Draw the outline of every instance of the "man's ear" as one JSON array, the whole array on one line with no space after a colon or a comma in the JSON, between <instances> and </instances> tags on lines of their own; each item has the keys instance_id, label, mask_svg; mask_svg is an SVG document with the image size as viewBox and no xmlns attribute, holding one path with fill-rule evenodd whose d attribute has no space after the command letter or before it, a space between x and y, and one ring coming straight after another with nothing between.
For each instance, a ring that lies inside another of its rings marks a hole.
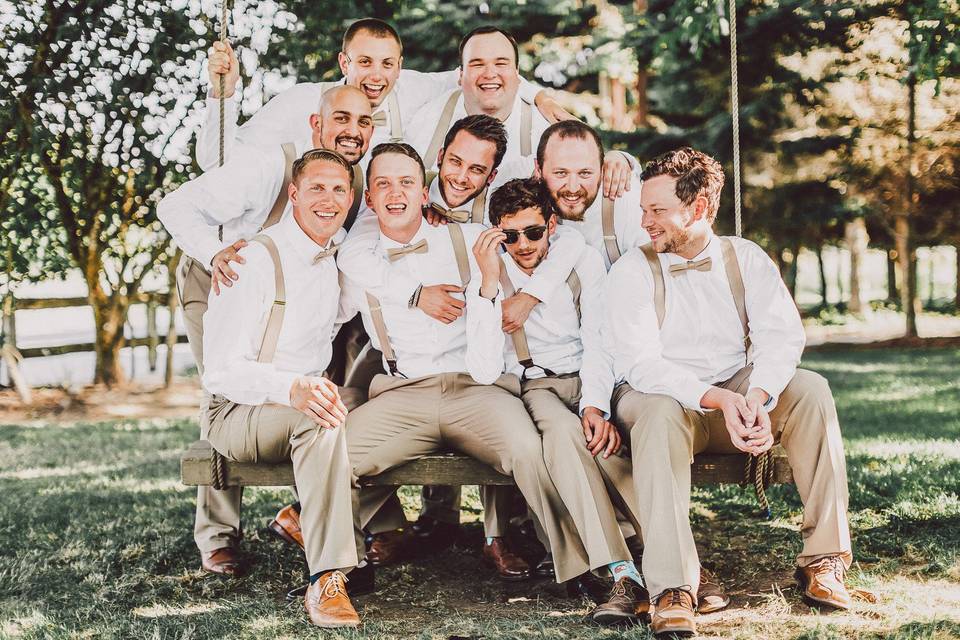
<instances>
[{"instance_id":1,"label":"man's ear","mask_svg":"<svg viewBox=\"0 0 960 640\"><path fill-rule=\"evenodd\" d=\"M373 207L372 200L369 189L364 189L364 198L366 206L373 212Z\"/></svg>"},{"instance_id":2,"label":"man's ear","mask_svg":"<svg viewBox=\"0 0 960 640\"><path fill-rule=\"evenodd\" d=\"M398 60L398 70L402 70L403 60L403 56L401 55Z\"/></svg>"},{"instance_id":3,"label":"man's ear","mask_svg":"<svg viewBox=\"0 0 960 640\"><path fill-rule=\"evenodd\" d=\"M310 115L309 121L310 127L318 133L320 133L322 129L322 119L319 113L314 113Z\"/></svg>"},{"instance_id":4,"label":"man's ear","mask_svg":"<svg viewBox=\"0 0 960 640\"><path fill-rule=\"evenodd\" d=\"M288 197L291 203L295 206L297 205L298 190L295 182L291 181L291 182L288 186Z\"/></svg>"},{"instance_id":5,"label":"man's ear","mask_svg":"<svg viewBox=\"0 0 960 640\"><path fill-rule=\"evenodd\" d=\"M492 183L496 176L498 171L498 169L494 169L489 176L486 181L486 184L489 185Z\"/></svg>"},{"instance_id":6,"label":"man's ear","mask_svg":"<svg viewBox=\"0 0 960 640\"><path fill-rule=\"evenodd\" d=\"M430 203L429 195L429 191L428 187L424 186L422 190L422 198L421 207L427 207Z\"/></svg>"},{"instance_id":7,"label":"man's ear","mask_svg":"<svg viewBox=\"0 0 960 640\"><path fill-rule=\"evenodd\" d=\"M709 204L705 196L700 195L695 198L693 205L693 221L697 220L706 219L706 215Z\"/></svg>"},{"instance_id":8,"label":"man's ear","mask_svg":"<svg viewBox=\"0 0 960 640\"><path fill-rule=\"evenodd\" d=\"M342 51L338 53L338 64L342 75L346 78L348 74L348 62L347 55Z\"/></svg>"},{"instance_id":9,"label":"man's ear","mask_svg":"<svg viewBox=\"0 0 960 640\"><path fill-rule=\"evenodd\" d=\"M547 223L547 228L548 236L552 235L556 232L557 224L557 215L555 214L550 216L550 218Z\"/></svg>"},{"instance_id":10,"label":"man's ear","mask_svg":"<svg viewBox=\"0 0 960 640\"><path fill-rule=\"evenodd\" d=\"M534 159L534 166L533 177L539 180L542 180L542 172L539 163Z\"/></svg>"},{"instance_id":11,"label":"man's ear","mask_svg":"<svg viewBox=\"0 0 960 640\"><path fill-rule=\"evenodd\" d=\"M463 71L462 66L458 66L457 70L458 72L458 86L462 87L463 77Z\"/></svg>"}]
</instances>

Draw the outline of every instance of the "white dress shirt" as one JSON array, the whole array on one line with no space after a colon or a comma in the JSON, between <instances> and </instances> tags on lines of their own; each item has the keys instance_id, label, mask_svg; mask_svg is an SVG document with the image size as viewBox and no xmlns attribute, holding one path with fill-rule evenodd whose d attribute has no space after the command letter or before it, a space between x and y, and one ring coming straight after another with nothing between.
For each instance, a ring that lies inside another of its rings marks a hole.
<instances>
[{"instance_id":1,"label":"white dress shirt","mask_svg":"<svg viewBox=\"0 0 960 640\"><path fill-rule=\"evenodd\" d=\"M413 119L407 135L409 142L424 160L424 164L428 170L436 167L436 158L424 158L451 93L460 89L455 89L433 99L422 107ZM527 96L518 91L510 115L502 122L506 130L508 143L503 162L511 162L522 158L520 134L521 126L521 98L531 103L532 114L531 141L531 155L535 154L540 138L549 124ZM449 126L468 115L464 105L464 98L462 93L456 103Z\"/></svg>"},{"instance_id":2,"label":"white dress shirt","mask_svg":"<svg viewBox=\"0 0 960 640\"><path fill-rule=\"evenodd\" d=\"M275 96L259 109L249 120L238 128L237 123L241 90L236 91L225 103L225 158L229 158L234 147L240 144L269 145L310 138L309 116L318 112L322 94L331 87L344 84L344 79L335 82L299 83ZM416 113L433 98L457 88L459 81L459 70L425 73L403 68L392 90L396 95L405 140L410 141L409 129ZM198 165L206 171L216 166L219 158L219 99L207 97L206 112L197 137L196 156ZM388 141L391 136L390 99L386 95L374 114L383 111L388 125L374 128L369 148ZM521 79L520 94L532 103L540 90L539 86ZM360 162L364 170L369 160L368 152Z\"/></svg>"},{"instance_id":3,"label":"white dress shirt","mask_svg":"<svg viewBox=\"0 0 960 640\"><path fill-rule=\"evenodd\" d=\"M535 366L527 371L527 378L545 377L545 373L538 367L546 368L557 374L580 372L582 390L579 411L590 406L598 408L608 417L614 382L612 358L604 350L601 340L601 329L604 313L604 281L606 274L601 256L589 246L583 252L575 267L581 286L580 309L582 317L578 317L572 293L565 284L566 293L556 295L549 304L538 304L531 312L524 325L528 348ZM524 288L531 277L521 270L508 254L502 257L510 280L517 290ZM506 371L521 377L525 368L519 363L512 339L508 336L505 342L505 355Z\"/></svg>"},{"instance_id":4,"label":"white dress shirt","mask_svg":"<svg viewBox=\"0 0 960 640\"><path fill-rule=\"evenodd\" d=\"M224 166L215 168L184 184L163 198L157 208L157 215L178 246L188 255L208 268L217 252L240 239L248 239L256 234L266 220L281 188L285 176L286 162L280 143L263 147L244 146L236 149ZM298 156L313 147L310 136L295 143L295 151ZM223 225L223 240L218 237L218 225ZM288 201L284 214L292 210Z\"/></svg>"},{"instance_id":5,"label":"white dress shirt","mask_svg":"<svg viewBox=\"0 0 960 640\"><path fill-rule=\"evenodd\" d=\"M252 242L240 251L247 262L233 265L239 277L231 287L223 287L219 296L211 291L208 309L204 316L204 362L203 386L211 393L221 395L236 403L250 405L269 403L289 405L289 391L295 379L305 375L320 375L330 363L334 325L337 316L340 291L337 266L333 257L327 257L314 264L314 259L325 247L320 247L302 231L289 211L278 223L263 232L275 241L280 256L285 288L285 313L274 357L272 363L258 363L257 359L275 294L275 269L268 251L260 242ZM343 236L342 229L331 242L339 242Z\"/></svg>"},{"instance_id":6,"label":"white dress shirt","mask_svg":"<svg viewBox=\"0 0 960 640\"><path fill-rule=\"evenodd\" d=\"M392 302L404 304L421 284L429 284L416 279L412 273L402 270L384 268L378 245L380 238L379 223L375 213L364 204L338 254L338 263L344 271L348 272L357 285L367 289L381 289ZM566 279L586 245L582 236L571 229L559 229L552 239L552 249L542 264L538 266L524 291L544 302L550 300L565 284ZM438 178L430 187L430 200L450 209L439 190ZM455 208L471 211L474 203L472 199ZM484 215L485 225L489 223L488 209L490 192L489 187ZM467 248L472 251L472 242Z\"/></svg>"},{"instance_id":7,"label":"white dress shirt","mask_svg":"<svg viewBox=\"0 0 960 640\"><path fill-rule=\"evenodd\" d=\"M614 356L614 372L638 391L669 395L688 408L701 409L700 401L712 384L727 380L746 364L743 330L725 272L720 244L716 237L712 237L707 246L693 261L710 256L712 264L710 271L687 270L675 276L669 273L670 265L684 263L684 259L674 254L658 254L665 280L665 315L662 328L658 328L654 299L654 284L650 267L641 250L632 249L612 267L607 278L608 308L604 325L604 345ZM745 288L745 304L749 323L754 365L749 388L759 388L771 395L771 408L794 374L805 344L805 335L798 311L774 263L760 247L748 240L732 237Z\"/></svg>"},{"instance_id":8,"label":"white dress shirt","mask_svg":"<svg viewBox=\"0 0 960 640\"><path fill-rule=\"evenodd\" d=\"M479 292L482 278L471 249L484 227L476 224L461 224L472 276L464 295L453 294L466 300L465 314L448 325L436 320L416 308L409 308L406 298L400 303L381 288L366 288L356 283L357 272L341 264L346 278L340 320L345 321L358 311L362 314L364 325L374 347L383 350L370 314L366 295L368 291L380 301L387 333L396 358L399 372L409 378L465 371L479 384L492 384L503 372L503 347L504 335L501 329L500 295L493 301L481 297ZM376 243L377 255L385 270L399 273L426 286L441 284L461 284L456 256L448 229L444 226L434 227L422 220L419 229L409 244L427 240L427 252L407 254L392 262L387 257L387 250L405 246L380 234Z\"/></svg>"}]
</instances>

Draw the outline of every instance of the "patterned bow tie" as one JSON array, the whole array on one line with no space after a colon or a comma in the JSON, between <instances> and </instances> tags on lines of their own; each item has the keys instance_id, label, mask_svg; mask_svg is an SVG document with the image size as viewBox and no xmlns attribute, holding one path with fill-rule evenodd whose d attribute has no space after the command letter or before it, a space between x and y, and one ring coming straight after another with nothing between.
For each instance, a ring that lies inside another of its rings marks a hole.
<instances>
[{"instance_id":1,"label":"patterned bow tie","mask_svg":"<svg viewBox=\"0 0 960 640\"><path fill-rule=\"evenodd\" d=\"M316 254L314 258L312 264L318 264L322 259L333 256L337 253L340 245L336 244L332 244L328 249L323 250Z\"/></svg>"},{"instance_id":2,"label":"patterned bow tie","mask_svg":"<svg viewBox=\"0 0 960 640\"><path fill-rule=\"evenodd\" d=\"M459 223L466 223L471 221L471 211L447 209L441 205L431 202L428 206L434 212L448 220Z\"/></svg>"},{"instance_id":3,"label":"patterned bow tie","mask_svg":"<svg viewBox=\"0 0 960 640\"><path fill-rule=\"evenodd\" d=\"M372 122L375 127L385 127L388 123L388 115L386 109L382 109L372 114Z\"/></svg>"},{"instance_id":4,"label":"patterned bow tie","mask_svg":"<svg viewBox=\"0 0 960 640\"><path fill-rule=\"evenodd\" d=\"M678 276L690 269L701 271L710 271L712 267L712 259L708 257L697 261L688 261L670 266L669 271L672 276Z\"/></svg>"},{"instance_id":5,"label":"patterned bow tie","mask_svg":"<svg viewBox=\"0 0 960 640\"><path fill-rule=\"evenodd\" d=\"M402 247L393 249L388 249L387 253L389 261L393 262L405 255L416 253L427 253L428 250L427 239L422 239L416 243Z\"/></svg>"}]
</instances>

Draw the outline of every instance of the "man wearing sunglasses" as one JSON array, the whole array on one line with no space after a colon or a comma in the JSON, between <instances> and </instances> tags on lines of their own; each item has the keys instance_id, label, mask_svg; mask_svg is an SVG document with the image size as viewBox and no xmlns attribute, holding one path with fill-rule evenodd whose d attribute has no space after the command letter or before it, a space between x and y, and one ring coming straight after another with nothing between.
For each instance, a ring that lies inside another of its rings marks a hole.
<instances>
[{"instance_id":1,"label":"man wearing sunglasses","mask_svg":"<svg viewBox=\"0 0 960 640\"><path fill-rule=\"evenodd\" d=\"M591 570L612 574L614 587L610 601L596 608L590 615L595 622L607 624L636 622L646 611L646 598L641 577L633 562L605 485L604 476L624 479L622 491L631 492L628 460L615 455L620 446L620 435L608 420L614 380L611 357L602 349L600 331L604 308L603 283L606 272L600 255L588 246L568 274L566 287L548 303L537 305L521 328L505 342L505 370L521 379L521 397L542 437L546 465L585 545ZM490 207L491 222L495 224L507 255L501 257L499 278L505 296L526 286L534 269L556 250L549 242L559 227L543 185L538 179L513 179L492 192Z\"/></svg>"}]
</instances>

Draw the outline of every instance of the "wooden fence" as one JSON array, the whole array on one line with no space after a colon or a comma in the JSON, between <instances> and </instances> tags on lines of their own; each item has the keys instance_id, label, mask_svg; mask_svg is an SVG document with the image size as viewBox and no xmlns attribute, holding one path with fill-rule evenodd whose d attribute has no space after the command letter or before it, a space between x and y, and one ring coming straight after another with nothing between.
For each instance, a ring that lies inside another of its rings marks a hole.
<instances>
[{"instance_id":1,"label":"wooden fence","mask_svg":"<svg viewBox=\"0 0 960 640\"><path fill-rule=\"evenodd\" d=\"M49 298L15 298L11 293L2 299L2 344L5 348L3 358L9 368L11 378L19 390L23 383L17 384L16 364L9 346L23 359L95 351L95 343L89 342L42 347L18 348L16 342L16 311L82 307L90 306L87 297ZM161 342L157 321L158 309L162 306L167 307L169 320L166 334L163 341L167 348L165 382L168 386L172 378L172 353L174 344L187 342L186 336L177 334L174 318L178 297L165 292L145 292L135 295L130 306L142 304L146 306L147 335L143 337L133 337L126 339L124 347L137 347L146 346L148 350L148 363L151 371L155 371L157 366L158 348Z\"/></svg>"}]
</instances>

